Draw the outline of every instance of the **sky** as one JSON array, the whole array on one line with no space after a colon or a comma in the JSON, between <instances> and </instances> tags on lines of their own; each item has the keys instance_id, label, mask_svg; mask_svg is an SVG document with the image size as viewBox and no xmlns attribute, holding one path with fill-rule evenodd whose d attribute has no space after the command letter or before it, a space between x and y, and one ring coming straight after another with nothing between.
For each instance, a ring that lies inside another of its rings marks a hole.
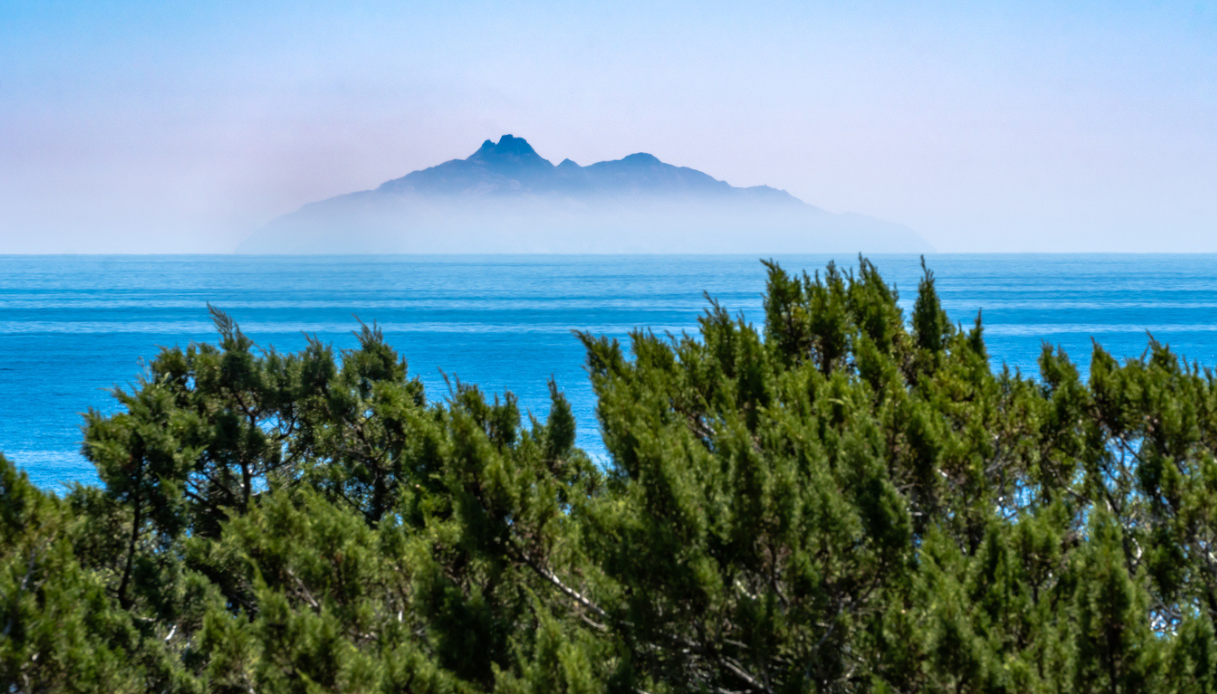
<instances>
[{"instance_id":1,"label":"sky","mask_svg":"<svg viewBox=\"0 0 1217 694\"><path fill-rule=\"evenodd\" d=\"M312 201L373 186L411 171L471 154L483 140L509 133L526 138L543 157L587 164L643 151L739 185L769 184L833 212L856 212L908 225L943 252L1217 252L1217 2L777 2L769 3L363 2L75 2L0 0L0 253L226 253L266 222Z\"/></svg>"}]
</instances>

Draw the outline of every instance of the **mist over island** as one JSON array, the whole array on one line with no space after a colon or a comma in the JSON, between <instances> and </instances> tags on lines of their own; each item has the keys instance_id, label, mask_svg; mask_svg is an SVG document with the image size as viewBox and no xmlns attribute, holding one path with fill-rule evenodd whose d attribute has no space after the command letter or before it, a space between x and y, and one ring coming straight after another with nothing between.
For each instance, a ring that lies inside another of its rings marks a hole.
<instances>
[{"instance_id":1,"label":"mist over island","mask_svg":"<svg viewBox=\"0 0 1217 694\"><path fill-rule=\"evenodd\" d=\"M557 165L539 155L524 139L507 134L496 143L488 139L469 158L452 160L386 182L375 189L347 194L309 204L266 225L238 246L237 253L268 254L482 253L836 253L928 252L934 248L910 228L858 214L833 214L770 186L736 187L695 169L668 164L645 152L582 167L568 158Z\"/></svg>"}]
</instances>

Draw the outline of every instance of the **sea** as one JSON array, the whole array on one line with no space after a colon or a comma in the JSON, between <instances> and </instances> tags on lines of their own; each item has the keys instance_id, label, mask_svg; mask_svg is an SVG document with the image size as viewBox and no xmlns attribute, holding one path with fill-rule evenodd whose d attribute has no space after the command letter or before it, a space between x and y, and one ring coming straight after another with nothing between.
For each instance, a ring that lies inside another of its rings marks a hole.
<instances>
[{"instance_id":1,"label":"sea","mask_svg":"<svg viewBox=\"0 0 1217 694\"><path fill-rule=\"evenodd\" d=\"M80 452L83 411L116 412L113 388L129 388L162 347L217 340L207 304L227 312L259 346L294 352L312 335L339 348L353 348L361 321L377 324L423 382L432 401L448 397L447 377L478 385L488 393L514 392L523 409L543 418L549 406L547 381L552 378L571 402L579 425L577 443L607 465L577 330L625 340L634 328L674 334L693 333L710 297L760 327L766 270L755 256L197 256L0 256L0 450L44 489L61 490L69 483L97 484L96 472ZM1122 359L1141 356L1151 335L1190 362L1217 365L1217 255L1023 255L935 254L924 257L950 318L969 328L980 311L993 368L1008 366L1034 378L1044 343L1061 346L1086 374L1095 342ZM919 255L877 255L868 257L897 290L907 319L923 272ZM834 260L843 268L857 267L857 257L803 255L774 258L788 271L815 273Z\"/></svg>"}]
</instances>

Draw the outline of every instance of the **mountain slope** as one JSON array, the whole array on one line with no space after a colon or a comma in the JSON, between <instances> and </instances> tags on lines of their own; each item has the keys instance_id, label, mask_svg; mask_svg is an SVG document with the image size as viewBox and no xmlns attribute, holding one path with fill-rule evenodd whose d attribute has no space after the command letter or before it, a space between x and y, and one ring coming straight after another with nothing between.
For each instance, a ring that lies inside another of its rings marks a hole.
<instances>
[{"instance_id":1,"label":"mountain slope","mask_svg":"<svg viewBox=\"0 0 1217 694\"><path fill-rule=\"evenodd\" d=\"M497 143L488 140L469 158L453 160L391 180L376 188L313 203L271 222L244 242L237 252L304 254L361 253L631 253L640 252L669 253L896 252L933 250L924 240L908 228L857 215L829 213L770 186L737 188L694 169L670 165L644 152L583 167L568 159L556 166L539 155L524 139L505 134Z\"/></svg>"}]
</instances>

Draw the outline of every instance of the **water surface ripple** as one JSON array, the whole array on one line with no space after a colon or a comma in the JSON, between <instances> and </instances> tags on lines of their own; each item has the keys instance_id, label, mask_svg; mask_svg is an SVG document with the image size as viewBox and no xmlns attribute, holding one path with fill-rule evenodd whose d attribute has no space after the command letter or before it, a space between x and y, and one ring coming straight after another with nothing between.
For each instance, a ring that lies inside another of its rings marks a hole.
<instances>
[{"instance_id":1,"label":"water surface ripple","mask_svg":"<svg viewBox=\"0 0 1217 694\"><path fill-rule=\"evenodd\" d=\"M580 425L579 444L603 456L581 347L570 331L579 329L624 339L635 326L670 332L694 331L708 292L728 308L759 324L765 273L757 258L737 256L486 256L480 257L0 256L0 449L43 487L97 479L79 451L81 411L115 409L106 389L130 383L160 347L216 338L205 307L208 302L229 312L260 345L295 351L303 346L308 332L343 349L354 345L358 319L377 322L435 398L446 393L440 369L493 392L511 390L539 417L547 411L546 380L552 375L571 400ZM1217 363L1217 255L933 255L926 259L938 278L939 293L952 318L969 326L980 309L994 366L1006 363L1032 375L1043 341L1062 345L1086 372L1093 338L1121 358L1144 351L1147 331L1203 366ZM907 317L921 272L917 256L872 256L887 281L897 285ZM826 256L778 257L791 270L815 272L830 259ZM856 258L837 259L850 267Z\"/></svg>"}]
</instances>

